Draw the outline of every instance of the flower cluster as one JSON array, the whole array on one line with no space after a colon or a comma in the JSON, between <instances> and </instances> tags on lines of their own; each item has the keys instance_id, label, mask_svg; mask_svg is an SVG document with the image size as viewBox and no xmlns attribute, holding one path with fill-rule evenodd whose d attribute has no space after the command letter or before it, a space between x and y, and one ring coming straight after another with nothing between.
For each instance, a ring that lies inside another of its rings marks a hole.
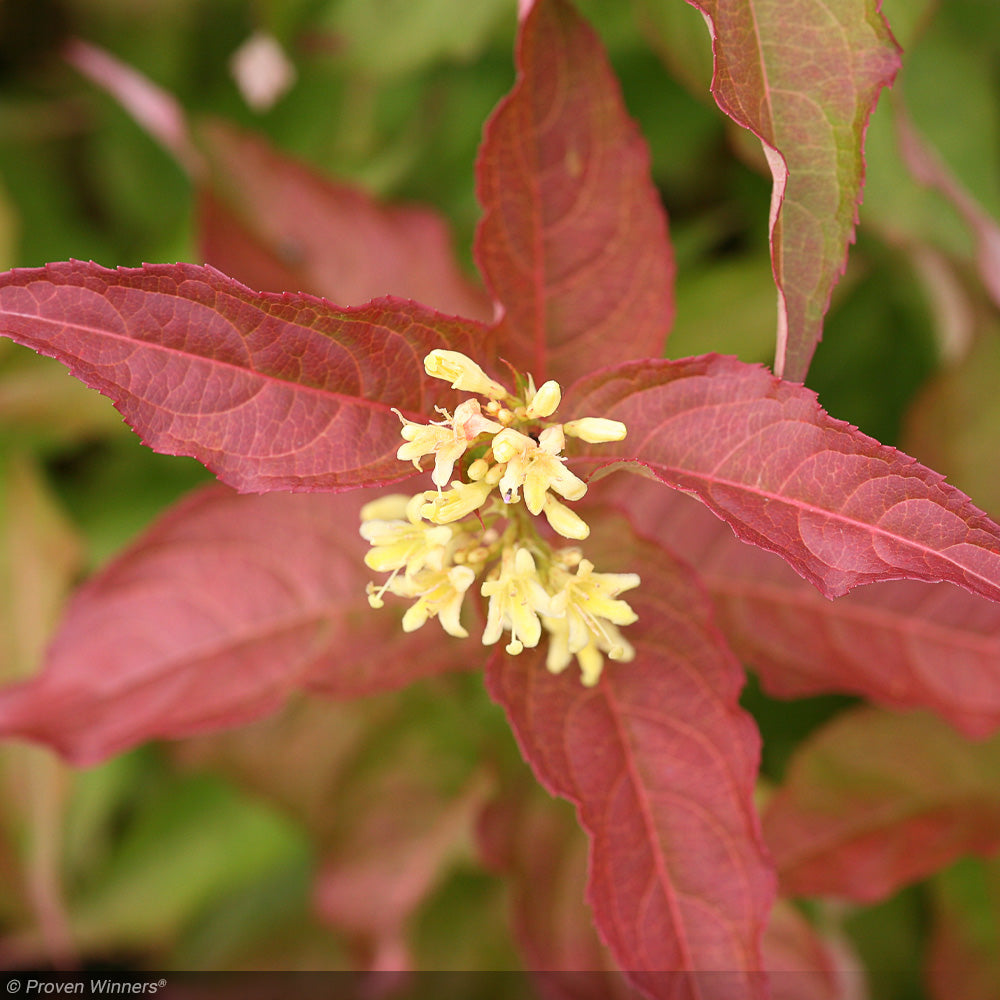
<instances>
[{"instance_id":1,"label":"flower cluster","mask_svg":"<svg viewBox=\"0 0 1000 1000\"><path fill-rule=\"evenodd\" d=\"M623 439L627 429L619 421L589 417L558 424L550 420L561 402L561 386L551 380L536 388L530 374L515 394L487 376L473 361L458 352L435 350L424 359L427 374L450 382L453 387L485 398L465 400L451 413L440 409L441 420L420 424L401 416L403 442L396 455L420 468L422 458L433 457L432 481L437 489L406 496L389 495L367 504L361 511L361 536L372 546L364 559L370 570L391 574L382 585L368 584L369 604L380 609L386 592L414 601L403 616L403 629L411 632L435 615L446 632L462 639L469 634L460 621L465 594L477 579L488 604L483 644L494 644L508 631L507 653L515 655L548 635L547 669L561 673L576 656L585 685L597 684L605 657L626 662L636 654L619 629L637 620L634 611L618 595L640 584L635 573L598 573L577 547L554 547L538 531L533 520L542 514L555 534L576 541L589 537L589 525L563 501L579 501L588 487L566 465L563 453L567 435L592 444ZM464 478L452 479L457 466L464 471Z\"/></svg>"}]
</instances>

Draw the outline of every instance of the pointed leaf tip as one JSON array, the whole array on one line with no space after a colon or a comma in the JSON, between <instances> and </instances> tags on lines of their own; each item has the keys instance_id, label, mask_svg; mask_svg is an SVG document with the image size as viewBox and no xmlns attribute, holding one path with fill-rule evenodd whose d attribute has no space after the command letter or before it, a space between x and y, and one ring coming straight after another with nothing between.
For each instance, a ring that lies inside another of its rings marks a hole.
<instances>
[{"instance_id":1,"label":"pointed leaf tip","mask_svg":"<svg viewBox=\"0 0 1000 1000\"><path fill-rule=\"evenodd\" d=\"M641 134L626 112L617 81L597 36L564 0L537 0L524 14L517 46L518 81L487 123L477 165L478 193L484 212L476 237L475 256L489 287L504 312L501 327L505 358L533 375L539 384L551 377L566 385L582 374L627 357L660 356L673 317L673 261L662 204L649 176L649 155Z\"/></svg>"},{"instance_id":2,"label":"pointed leaf tip","mask_svg":"<svg viewBox=\"0 0 1000 1000\"><path fill-rule=\"evenodd\" d=\"M602 443L575 460L584 468L599 468L613 461L639 464L667 485L695 495L730 526L742 540L781 555L800 574L832 598L864 583L902 578L952 582L993 601L1000 600L1000 527L939 475L903 453L883 445L821 409L813 392L799 384L782 381L763 368L715 354L675 361L628 363L580 381L566 407L568 416L595 413L624 422L630 433L620 445Z\"/></svg>"},{"instance_id":3,"label":"pointed leaf tip","mask_svg":"<svg viewBox=\"0 0 1000 1000\"><path fill-rule=\"evenodd\" d=\"M376 613L369 608L364 585L371 576L362 559L367 546L358 533L358 510L367 496L317 494L245 496L213 483L172 508L150 530L76 593L50 646L42 673L25 683L0 690L0 735L44 742L77 764L90 764L152 739L175 738L241 725L276 711L293 691L307 689L345 698L403 686L430 674L479 666L467 647L427 628L407 636L391 612Z\"/></svg>"},{"instance_id":4,"label":"pointed leaf tip","mask_svg":"<svg viewBox=\"0 0 1000 1000\"><path fill-rule=\"evenodd\" d=\"M445 400L447 389L422 374L422 357L439 346L478 355L488 340L487 328L473 321L443 316L410 301L383 299L355 309L342 309L312 295L256 293L211 267L181 264L108 269L95 264L72 261L0 274L0 333L62 362L79 379L111 398L126 420L155 451L193 456L239 491L337 491L396 481L413 473L394 457L399 445L399 421L392 408L423 415Z\"/></svg>"},{"instance_id":5,"label":"pointed leaf tip","mask_svg":"<svg viewBox=\"0 0 1000 1000\"><path fill-rule=\"evenodd\" d=\"M712 91L721 110L761 140L774 180L770 222L773 272L779 293L778 341L774 371L789 379L802 381L822 332L822 323L833 288L843 272L848 245L853 242L864 176L863 141L868 119L881 89L891 83L900 65L899 49L875 0L835 0L829 3L789 0L778 5L762 0L728 3L717 0L687 0L704 14L711 30L715 63Z\"/></svg>"}]
</instances>

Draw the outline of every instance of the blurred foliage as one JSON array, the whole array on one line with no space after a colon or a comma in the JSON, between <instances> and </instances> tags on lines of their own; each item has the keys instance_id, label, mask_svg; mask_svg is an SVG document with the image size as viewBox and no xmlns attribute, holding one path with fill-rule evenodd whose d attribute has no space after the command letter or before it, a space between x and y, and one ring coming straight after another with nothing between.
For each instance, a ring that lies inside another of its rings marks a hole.
<instances>
[{"instance_id":1,"label":"blurred foliage","mask_svg":"<svg viewBox=\"0 0 1000 1000\"><path fill-rule=\"evenodd\" d=\"M291 155L386 198L431 204L451 222L457 254L469 270L476 219L474 160L483 122L513 81L514 0L86 0L5 0L0 6L0 266L32 266L73 256L115 265L197 258L193 190L183 170L121 107L63 62L60 47L73 36L103 47L177 97L191 116L218 115L261 134ZM148 748L74 775L38 751L15 748L0 752L0 958L6 966L37 967L71 960L151 968L346 968L358 959L358 942L322 924L311 897L318 858L309 816L216 754L187 752ZM828 410L889 443L900 442L997 511L1000 495L996 456L997 305L981 293L968 225L947 198L915 181L900 149L894 119L904 104L915 128L986 212L1000 214L1000 5L984 0L885 0L884 10L906 52L898 85L871 119L861 235L834 300L809 380ZM579 5L605 38L629 106L650 142L654 176L668 210L678 263L678 309L672 357L714 350L769 362L776 309L766 241L770 181L752 144L717 110L707 91L712 51L701 17L680 0L587 1ZM54 363L0 342L0 594L17 615L3 621L0 668L7 679L30 671L59 602L83 569L105 561L167 505L208 475L192 461L153 455L123 426L108 402L78 385ZM982 947L983 927L996 927L998 908L963 868L849 919L847 928L872 964L879 1000L919 997L919 966L933 913L947 913L970 948ZM505 931L501 882L475 866L469 856L450 859L411 923L418 961L431 967L516 968L517 960ZM372 702L369 715L425 719L440 739L419 752L452 764L441 773L460 776L484 757L495 776L522 768L507 727L474 678L459 678L444 711L422 692ZM228 67L234 51L257 29L273 33L289 54L297 79L267 112L255 112L244 102ZM773 773L802 736L840 706L840 700L781 706L751 687L746 701L762 723ZM410 753L374 728L366 753ZM473 719L474 739L454 723Z\"/></svg>"}]
</instances>

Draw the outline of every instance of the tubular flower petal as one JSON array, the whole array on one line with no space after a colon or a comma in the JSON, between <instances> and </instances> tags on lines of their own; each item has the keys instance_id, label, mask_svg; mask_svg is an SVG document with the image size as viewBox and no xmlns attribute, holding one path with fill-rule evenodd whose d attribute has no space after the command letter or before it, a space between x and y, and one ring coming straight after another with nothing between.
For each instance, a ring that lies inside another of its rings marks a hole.
<instances>
[{"instance_id":1,"label":"tubular flower petal","mask_svg":"<svg viewBox=\"0 0 1000 1000\"><path fill-rule=\"evenodd\" d=\"M481 507L493 489L493 485L485 481L468 483L452 482L452 489L436 495L430 494L431 499L421 506L421 516L437 524L444 524L459 520Z\"/></svg>"},{"instance_id":2,"label":"tubular flower petal","mask_svg":"<svg viewBox=\"0 0 1000 1000\"><path fill-rule=\"evenodd\" d=\"M454 417L447 415L443 422L423 425L412 422L399 415L403 423L401 434L407 442L397 450L397 459L411 460L416 468L421 468L419 459L432 453L436 459L431 481L440 489L448 483L454 470L454 465L465 452L472 441L482 433L495 433L503 429L501 425L483 415L478 400L465 400L456 410Z\"/></svg>"},{"instance_id":3,"label":"tubular flower petal","mask_svg":"<svg viewBox=\"0 0 1000 1000\"><path fill-rule=\"evenodd\" d=\"M528 466L528 461L524 456L519 454L512 457L503 468L503 473L497 484L505 504L511 504L519 501L519 491L524 482Z\"/></svg>"},{"instance_id":4,"label":"tubular flower petal","mask_svg":"<svg viewBox=\"0 0 1000 1000\"><path fill-rule=\"evenodd\" d=\"M467 566L454 566L447 570L426 570L414 577L397 577L389 583L388 588L392 593L405 598L418 598L404 614L402 623L404 631L412 632L424 625L429 618L437 616L443 629L449 634L461 638L468 637L468 632L460 624L460 613L465 594L475 578L475 572Z\"/></svg>"},{"instance_id":5,"label":"tubular flower petal","mask_svg":"<svg viewBox=\"0 0 1000 1000\"><path fill-rule=\"evenodd\" d=\"M407 509L411 498L403 494L389 494L369 502L362 506L360 513L361 522L372 520L400 520L407 517Z\"/></svg>"},{"instance_id":6,"label":"tubular flower petal","mask_svg":"<svg viewBox=\"0 0 1000 1000\"><path fill-rule=\"evenodd\" d=\"M624 423L606 418L586 417L565 423L563 427L566 434L580 439L588 443L603 443L623 440L627 434L627 429Z\"/></svg>"},{"instance_id":7,"label":"tubular flower petal","mask_svg":"<svg viewBox=\"0 0 1000 1000\"><path fill-rule=\"evenodd\" d=\"M545 494L542 510L553 530L564 537L576 540L586 539L590 533L590 528L583 519L572 510L557 500L550 494Z\"/></svg>"},{"instance_id":8,"label":"tubular flower petal","mask_svg":"<svg viewBox=\"0 0 1000 1000\"><path fill-rule=\"evenodd\" d=\"M501 385L488 377L479 365L459 352L438 349L433 351L424 358L425 370L429 376L450 382L452 388L476 393L497 400L505 398L508 394L507 390Z\"/></svg>"},{"instance_id":9,"label":"tubular flower petal","mask_svg":"<svg viewBox=\"0 0 1000 1000\"><path fill-rule=\"evenodd\" d=\"M544 500L545 491L550 489L569 500L578 500L587 492L586 484L564 466L560 459L539 450L533 457L524 482L525 502L531 513L536 515L541 512Z\"/></svg>"},{"instance_id":10,"label":"tubular flower petal","mask_svg":"<svg viewBox=\"0 0 1000 1000\"><path fill-rule=\"evenodd\" d=\"M405 568L407 575L413 575L425 567L442 570L446 554L446 548L452 536L452 529L442 525L431 525L400 520L368 520L361 525L360 534L372 547L364 557L365 565L377 572L386 572Z\"/></svg>"},{"instance_id":11,"label":"tubular flower petal","mask_svg":"<svg viewBox=\"0 0 1000 1000\"><path fill-rule=\"evenodd\" d=\"M468 442L472 442L480 433L498 433L504 429L502 425L483 415L481 405L478 400L470 399L462 402L456 409L452 422L456 436Z\"/></svg>"},{"instance_id":12,"label":"tubular flower petal","mask_svg":"<svg viewBox=\"0 0 1000 1000\"><path fill-rule=\"evenodd\" d=\"M565 573L560 574L561 589L552 597L549 615L542 621L551 637L546 667L555 674L566 668L572 655L576 655L581 666L584 684L597 683L603 662L601 650L612 659L627 662L634 658L634 648L621 635L617 626L629 625L638 618L626 601L616 599L619 593L637 586L640 581L637 574L606 574L593 572L593 563L582 558L575 577Z\"/></svg>"},{"instance_id":13,"label":"tubular flower petal","mask_svg":"<svg viewBox=\"0 0 1000 1000\"><path fill-rule=\"evenodd\" d=\"M562 425L556 424L545 428L540 434L538 440L538 446L542 451L554 456L559 456L565 446L565 436L563 430Z\"/></svg>"},{"instance_id":14,"label":"tubular flower petal","mask_svg":"<svg viewBox=\"0 0 1000 1000\"><path fill-rule=\"evenodd\" d=\"M541 625L538 615L547 613L550 596L541 585L533 558L527 548L504 549L500 570L482 584L481 594L489 599L486 628L482 637L483 645L496 644L504 630L510 630L511 640L506 647L507 652L513 655L520 653L525 646L535 647L541 636Z\"/></svg>"}]
</instances>

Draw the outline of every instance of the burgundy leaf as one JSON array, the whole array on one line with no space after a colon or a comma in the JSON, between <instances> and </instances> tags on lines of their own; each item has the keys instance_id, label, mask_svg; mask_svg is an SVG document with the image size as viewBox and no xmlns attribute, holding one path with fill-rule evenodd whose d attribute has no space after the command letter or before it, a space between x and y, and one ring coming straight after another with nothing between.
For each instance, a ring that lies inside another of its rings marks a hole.
<instances>
[{"instance_id":1,"label":"burgundy leaf","mask_svg":"<svg viewBox=\"0 0 1000 1000\"><path fill-rule=\"evenodd\" d=\"M879 11L879 0L833 0L823 4L805 0L787 0L779 5L763 0L727 3L722 0L689 0L709 20L716 66L711 89L721 110L761 139L774 180L771 214L772 265L779 292L779 317L775 372L793 380L803 380L819 337L832 289L843 270L847 247L852 242L863 181L862 137L880 89L892 81L900 63L898 47Z\"/></svg>"},{"instance_id":2,"label":"burgundy leaf","mask_svg":"<svg viewBox=\"0 0 1000 1000\"><path fill-rule=\"evenodd\" d=\"M91 263L69 262L0 274L0 333L65 363L75 377L108 396L154 451L194 456L227 483L244 492L340 490L395 481L408 475L408 467L396 459L400 422L392 407L424 419L436 402L447 400L447 386L423 374L422 358L439 346L475 354L486 339L486 329L473 321L447 318L413 303L389 299L346 311L309 295L256 294L212 268L183 264L112 270Z\"/></svg>"},{"instance_id":3,"label":"burgundy leaf","mask_svg":"<svg viewBox=\"0 0 1000 1000\"><path fill-rule=\"evenodd\" d=\"M943 478L894 448L884 446L822 410L811 390L776 378L765 369L715 354L675 361L628 363L577 383L566 413L592 414L624 421L630 432L621 445L599 445L576 462L589 468L614 460L637 463L661 481L698 497L744 541L778 553L800 574L833 598L862 583L901 578L952 582L992 600L1000 600L1000 528Z\"/></svg>"},{"instance_id":4,"label":"burgundy leaf","mask_svg":"<svg viewBox=\"0 0 1000 1000\"><path fill-rule=\"evenodd\" d=\"M551 791L573 801L592 840L589 894L599 932L635 985L654 997L698 997L700 977L711 973L719 996L763 997L767 988L761 976L760 941L773 897L772 875L760 842L752 799L760 745L752 722L737 703L743 673L712 626L709 605L688 569L650 541L631 548L625 529L610 533L610 520L601 526L622 565L605 556L601 570L638 570L643 583L628 597L640 620L627 631L637 651L633 663L608 663L598 686L584 689L572 669L556 677L545 670L543 656L535 650L514 658L498 654L487 669L490 692L506 709L524 754L542 783ZM658 971L691 975L657 976Z\"/></svg>"},{"instance_id":5,"label":"burgundy leaf","mask_svg":"<svg viewBox=\"0 0 1000 1000\"><path fill-rule=\"evenodd\" d=\"M379 614L368 607L364 587L369 574L362 561L366 545L357 534L359 498L324 494L240 496L213 484L174 508L133 547L78 591L50 648L44 671L32 680L0 691L0 735L28 738L49 744L76 763L91 763L149 739L183 736L244 723L276 710L295 688L314 687L348 696L400 686L427 675L478 664L468 647L426 628L407 637L388 608ZM433 642L435 656L423 655Z\"/></svg>"},{"instance_id":6,"label":"burgundy leaf","mask_svg":"<svg viewBox=\"0 0 1000 1000\"><path fill-rule=\"evenodd\" d=\"M773 554L739 542L728 527L691 498L634 477L613 477L597 485L595 492L623 507L641 532L651 535L695 567L714 600L722 629L735 652L758 673L765 691L776 697L795 698L836 691L859 694L890 708L929 708L970 737L985 737L1000 728L1000 606L945 584L933 587L914 581L893 581L861 588L830 602Z\"/></svg>"},{"instance_id":7,"label":"burgundy leaf","mask_svg":"<svg viewBox=\"0 0 1000 1000\"><path fill-rule=\"evenodd\" d=\"M663 210L649 176L649 157L643 138L624 110L619 87L597 37L563 0L538 0L521 25L517 51L518 81L487 124L478 163L478 190L484 213L476 239L476 261L504 313L499 333L505 359L533 373L537 384L551 377L567 384L584 373L628 357L660 356L673 313L672 258Z\"/></svg>"},{"instance_id":8,"label":"burgundy leaf","mask_svg":"<svg viewBox=\"0 0 1000 1000\"><path fill-rule=\"evenodd\" d=\"M868 902L884 898L904 884L930 874L966 853L989 853L1000 845L1000 738L979 744L968 743L943 722L923 713L894 714L864 706L841 715L800 746L790 765L785 781L768 804L764 817L765 836L776 861L783 890L792 895L830 895Z\"/></svg>"},{"instance_id":9,"label":"burgundy leaf","mask_svg":"<svg viewBox=\"0 0 1000 1000\"><path fill-rule=\"evenodd\" d=\"M259 139L216 121L199 130L212 182L202 193L200 224L201 246L207 262L251 287L276 291L299 290L321 295L346 306L388 295L414 299L440 311L487 320L492 311L484 293L463 277L455 261L444 221L428 209L379 205L361 190L329 180L267 146Z\"/></svg>"}]
</instances>

